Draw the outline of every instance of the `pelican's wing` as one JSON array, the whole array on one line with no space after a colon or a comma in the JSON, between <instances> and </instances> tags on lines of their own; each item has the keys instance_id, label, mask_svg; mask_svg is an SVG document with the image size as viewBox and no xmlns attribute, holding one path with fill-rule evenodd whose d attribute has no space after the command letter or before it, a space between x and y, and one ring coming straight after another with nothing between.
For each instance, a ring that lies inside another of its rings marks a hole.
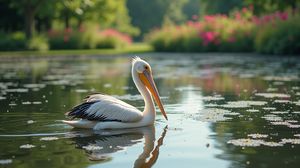
<instances>
[{"instance_id":1,"label":"pelican's wing","mask_svg":"<svg viewBox=\"0 0 300 168\"><path fill-rule=\"evenodd\" d=\"M111 96L100 94L95 94L88 96L83 103L73 108L70 112L66 113L67 116L74 118L80 118L89 120L100 121L111 121L130 122L134 122L138 121L142 119L142 112L140 111L136 108L126 103Z\"/></svg>"}]
</instances>

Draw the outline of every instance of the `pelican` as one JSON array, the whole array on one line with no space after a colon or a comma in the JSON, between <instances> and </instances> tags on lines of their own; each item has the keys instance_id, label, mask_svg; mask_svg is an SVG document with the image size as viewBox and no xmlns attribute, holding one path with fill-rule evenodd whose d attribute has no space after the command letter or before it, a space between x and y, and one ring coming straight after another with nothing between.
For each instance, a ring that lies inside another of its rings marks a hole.
<instances>
[{"instance_id":1,"label":"pelican","mask_svg":"<svg viewBox=\"0 0 300 168\"><path fill-rule=\"evenodd\" d=\"M102 94L94 94L87 96L84 102L74 107L71 111L66 113L66 116L72 119L76 118L80 118L80 120L63 120L63 122L73 127L80 128L87 128L96 130L111 129L120 129L140 127L152 125L154 124L156 114L155 107L152 97L153 97L165 119L168 120L167 116L165 111L156 86L153 79L152 72L150 65L145 61L138 57L134 57L132 61L132 67L131 72L133 80L138 90L144 99L145 107L143 113L135 107L115 98L114 97Z\"/></svg>"}]
</instances>

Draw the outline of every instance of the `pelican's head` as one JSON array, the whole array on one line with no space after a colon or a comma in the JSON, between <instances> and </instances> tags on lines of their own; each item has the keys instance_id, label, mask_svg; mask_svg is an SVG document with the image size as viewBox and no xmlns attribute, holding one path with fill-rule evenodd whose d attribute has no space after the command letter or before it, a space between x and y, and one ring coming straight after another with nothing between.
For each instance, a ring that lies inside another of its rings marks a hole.
<instances>
[{"instance_id":1,"label":"pelican's head","mask_svg":"<svg viewBox=\"0 0 300 168\"><path fill-rule=\"evenodd\" d=\"M167 116L165 111L161 100L155 83L153 79L151 67L147 62L143 60L138 57L134 57L132 63L132 70L137 72L138 76L139 79L144 86L149 90L153 97L155 101L159 108L166 120L168 120Z\"/></svg>"}]
</instances>

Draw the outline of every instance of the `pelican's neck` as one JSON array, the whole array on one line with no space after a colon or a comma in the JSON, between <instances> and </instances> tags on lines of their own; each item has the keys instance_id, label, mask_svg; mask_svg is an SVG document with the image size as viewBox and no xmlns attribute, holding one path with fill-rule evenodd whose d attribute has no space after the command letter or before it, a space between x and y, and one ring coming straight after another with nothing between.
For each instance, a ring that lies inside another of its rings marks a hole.
<instances>
[{"instance_id":1,"label":"pelican's neck","mask_svg":"<svg viewBox=\"0 0 300 168\"><path fill-rule=\"evenodd\" d=\"M138 76L138 73L134 70L132 70L132 74L133 80L138 90L142 96L144 100L145 104L145 107L143 113L144 118L147 118L154 121L156 113L155 112L155 108L153 100L148 90L145 86L141 81Z\"/></svg>"}]
</instances>

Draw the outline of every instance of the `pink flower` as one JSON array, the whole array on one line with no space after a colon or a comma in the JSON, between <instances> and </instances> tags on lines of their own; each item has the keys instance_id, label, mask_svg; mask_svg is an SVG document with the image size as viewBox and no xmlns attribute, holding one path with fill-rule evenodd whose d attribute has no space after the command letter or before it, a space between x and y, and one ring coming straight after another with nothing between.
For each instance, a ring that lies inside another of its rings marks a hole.
<instances>
[{"instance_id":1,"label":"pink flower","mask_svg":"<svg viewBox=\"0 0 300 168\"><path fill-rule=\"evenodd\" d=\"M203 45L206 46L210 43L214 42L216 39L216 35L218 35L214 32L210 31L206 32L204 32L200 33L200 36L203 40Z\"/></svg>"},{"instance_id":2,"label":"pink flower","mask_svg":"<svg viewBox=\"0 0 300 168\"><path fill-rule=\"evenodd\" d=\"M213 42L213 44L218 45L220 44L220 40L219 39L215 39Z\"/></svg>"},{"instance_id":3,"label":"pink flower","mask_svg":"<svg viewBox=\"0 0 300 168\"><path fill-rule=\"evenodd\" d=\"M187 25L191 27L198 28L200 29L201 27L201 22L199 22L187 21Z\"/></svg>"},{"instance_id":4,"label":"pink flower","mask_svg":"<svg viewBox=\"0 0 300 168\"><path fill-rule=\"evenodd\" d=\"M49 37L53 37L57 35L58 33L58 32L52 29L49 29L48 31L48 35Z\"/></svg>"},{"instance_id":5,"label":"pink flower","mask_svg":"<svg viewBox=\"0 0 300 168\"><path fill-rule=\"evenodd\" d=\"M245 7L243 7L242 10L243 13L245 13L249 10Z\"/></svg>"},{"instance_id":6,"label":"pink flower","mask_svg":"<svg viewBox=\"0 0 300 168\"><path fill-rule=\"evenodd\" d=\"M279 13L279 18L282 20L287 20L288 18L288 13L286 12L281 12L283 13Z\"/></svg>"},{"instance_id":7,"label":"pink flower","mask_svg":"<svg viewBox=\"0 0 300 168\"><path fill-rule=\"evenodd\" d=\"M267 15L263 17L263 22L266 23L270 22L272 19L273 18L269 15Z\"/></svg>"},{"instance_id":8,"label":"pink flower","mask_svg":"<svg viewBox=\"0 0 300 168\"><path fill-rule=\"evenodd\" d=\"M226 40L230 43L234 43L236 40L236 38L232 36L230 37Z\"/></svg>"},{"instance_id":9,"label":"pink flower","mask_svg":"<svg viewBox=\"0 0 300 168\"><path fill-rule=\"evenodd\" d=\"M106 36L113 36L118 34L119 32L113 29L105 29L107 30L103 30L101 33L101 35Z\"/></svg>"},{"instance_id":10,"label":"pink flower","mask_svg":"<svg viewBox=\"0 0 300 168\"><path fill-rule=\"evenodd\" d=\"M241 19L241 15L238 11L235 15L235 19L240 20Z\"/></svg>"},{"instance_id":11,"label":"pink flower","mask_svg":"<svg viewBox=\"0 0 300 168\"><path fill-rule=\"evenodd\" d=\"M69 40L69 36L68 35L64 35L64 43L67 43Z\"/></svg>"},{"instance_id":12,"label":"pink flower","mask_svg":"<svg viewBox=\"0 0 300 168\"><path fill-rule=\"evenodd\" d=\"M224 14L220 14L220 17L225 18L225 19L229 17L228 16Z\"/></svg>"},{"instance_id":13,"label":"pink flower","mask_svg":"<svg viewBox=\"0 0 300 168\"><path fill-rule=\"evenodd\" d=\"M177 29L175 30L180 31L181 30L181 26L178 25L174 27Z\"/></svg>"},{"instance_id":14,"label":"pink flower","mask_svg":"<svg viewBox=\"0 0 300 168\"><path fill-rule=\"evenodd\" d=\"M195 20L199 19L198 18L198 16L196 15L192 15L192 19Z\"/></svg>"},{"instance_id":15,"label":"pink flower","mask_svg":"<svg viewBox=\"0 0 300 168\"><path fill-rule=\"evenodd\" d=\"M67 28L65 29L65 33L71 33L72 32L72 28L68 27L70 28Z\"/></svg>"},{"instance_id":16,"label":"pink flower","mask_svg":"<svg viewBox=\"0 0 300 168\"><path fill-rule=\"evenodd\" d=\"M249 8L252 12L254 8L253 4L252 3L251 5L250 3Z\"/></svg>"},{"instance_id":17,"label":"pink flower","mask_svg":"<svg viewBox=\"0 0 300 168\"><path fill-rule=\"evenodd\" d=\"M192 21L187 21L187 25L189 26L193 26L194 24L194 22Z\"/></svg>"},{"instance_id":18,"label":"pink flower","mask_svg":"<svg viewBox=\"0 0 300 168\"><path fill-rule=\"evenodd\" d=\"M207 16L204 16L204 20L208 22L213 22L215 20L214 16L209 15L205 15Z\"/></svg>"},{"instance_id":19,"label":"pink flower","mask_svg":"<svg viewBox=\"0 0 300 168\"><path fill-rule=\"evenodd\" d=\"M114 29L107 29L105 30L101 31L103 32L99 32L99 34L105 37L115 37L123 40L124 41L128 42L126 43L130 43L132 42L131 37L118 31Z\"/></svg>"},{"instance_id":20,"label":"pink flower","mask_svg":"<svg viewBox=\"0 0 300 168\"><path fill-rule=\"evenodd\" d=\"M256 25L260 25L260 19L258 17L254 16L252 18L252 23L253 21Z\"/></svg>"},{"instance_id":21,"label":"pink flower","mask_svg":"<svg viewBox=\"0 0 300 168\"><path fill-rule=\"evenodd\" d=\"M85 30L84 26L80 25L79 30L79 32L84 32Z\"/></svg>"}]
</instances>

